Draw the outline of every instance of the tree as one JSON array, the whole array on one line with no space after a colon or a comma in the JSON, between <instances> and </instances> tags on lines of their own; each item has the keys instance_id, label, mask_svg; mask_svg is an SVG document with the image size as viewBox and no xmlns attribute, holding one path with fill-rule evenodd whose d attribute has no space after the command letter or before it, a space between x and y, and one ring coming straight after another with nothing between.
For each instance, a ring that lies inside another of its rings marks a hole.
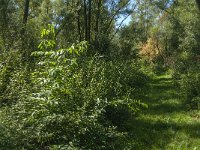
<instances>
[{"instance_id":1,"label":"tree","mask_svg":"<svg viewBox=\"0 0 200 150\"><path fill-rule=\"evenodd\" d=\"M196 0L196 3L200 11L200 0Z\"/></svg>"}]
</instances>

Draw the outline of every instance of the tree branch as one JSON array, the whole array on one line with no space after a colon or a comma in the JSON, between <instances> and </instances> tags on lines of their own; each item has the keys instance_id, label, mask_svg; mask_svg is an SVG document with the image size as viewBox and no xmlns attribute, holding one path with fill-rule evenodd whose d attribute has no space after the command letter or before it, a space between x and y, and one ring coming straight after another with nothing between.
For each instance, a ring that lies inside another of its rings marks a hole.
<instances>
[{"instance_id":1,"label":"tree branch","mask_svg":"<svg viewBox=\"0 0 200 150\"><path fill-rule=\"evenodd\" d=\"M125 3L125 4L118 8L114 14L112 16L108 24L106 32L108 32L113 21L115 17L120 11L122 9L129 3L129 0ZM119 1L119 3L120 3L120 2Z\"/></svg>"}]
</instances>

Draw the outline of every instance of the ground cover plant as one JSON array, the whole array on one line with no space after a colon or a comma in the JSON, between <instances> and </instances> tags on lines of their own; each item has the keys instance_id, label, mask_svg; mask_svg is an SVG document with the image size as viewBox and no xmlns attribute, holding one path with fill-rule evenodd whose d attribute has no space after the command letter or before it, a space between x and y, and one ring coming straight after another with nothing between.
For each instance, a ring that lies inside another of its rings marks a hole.
<instances>
[{"instance_id":1,"label":"ground cover plant","mask_svg":"<svg viewBox=\"0 0 200 150\"><path fill-rule=\"evenodd\" d=\"M200 149L200 76L199 72L200 50L200 0L108 0L46 0L40 1L18 0L0 0L0 150L97 150L155 150L159 149L174 150L195 150Z\"/></svg>"}]
</instances>

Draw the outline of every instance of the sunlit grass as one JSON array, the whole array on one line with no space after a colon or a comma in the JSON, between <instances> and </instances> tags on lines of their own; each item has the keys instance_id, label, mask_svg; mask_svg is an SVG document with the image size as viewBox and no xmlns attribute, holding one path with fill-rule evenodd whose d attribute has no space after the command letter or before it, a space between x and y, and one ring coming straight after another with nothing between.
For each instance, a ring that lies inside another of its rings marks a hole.
<instances>
[{"instance_id":1,"label":"sunlit grass","mask_svg":"<svg viewBox=\"0 0 200 150\"><path fill-rule=\"evenodd\" d=\"M200 114L198 111L194 112L187 111L187 110L184 104L184 98L178 88L173 83L170 75L160 75L162 76L155 77L150 84L150 88L151 87L147 93L145 101L149 106L149 108L145 110L136 118L129 122L131 132L130 136L133 142L132 145L132 149L143 150L188 150L196 150L200 149Z\"/></svg>"}]
</instances>

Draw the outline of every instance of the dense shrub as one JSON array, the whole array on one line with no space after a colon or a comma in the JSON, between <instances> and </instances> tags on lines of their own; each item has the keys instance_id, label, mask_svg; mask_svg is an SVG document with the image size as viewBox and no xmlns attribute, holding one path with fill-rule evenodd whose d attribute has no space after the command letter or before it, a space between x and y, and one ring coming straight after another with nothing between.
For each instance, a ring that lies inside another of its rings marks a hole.
<instances>
[{"instance_id":1,"label":"dense shrub","mask_svg":"<svg viewBox=\"0 0 200 150\"><path fill-rule=\"evenodd\" d=\"M85 57L84 53L87 48L87 42L82 42L69 48L56 50L56 42L54 38L54 30L50 25L48 29L43 30L41 36L42 40L39 46L39 51L35 51L32 55L35 57L35 61L37 66L34 71L30 73L29 82L23 82L26 81L23 74L13 73L11 79L19 82L9 82L11 87L10 91L18 92L17 101L10 107L6 107L0 111L1 119L1 127L7 129L1 134L5 134L0 141L0 145L6 149L13 149L13 147L20 149L107 149L124 149L126 146L126 133L117 130L124 125L128 119L138 112L142 108L147 106L141 102L139 98L143 94L142 89L146 86L148 79L139 69L137 65L131 62L122 60L107 60L97 55L90 58ZM8 139L8 144L5 148L3 144L6 139Z\"/></svg>"},{"instance_id":2,"label":"dense shrub","mask_svg":"<svg viewBox=\"0 0 200 150\"><path fill-rule=\"evenodd\" d=\"M114 125L121 126L134 114L142 107L147 107L139 101L142 95L144 95L144 89L147 85L149 78L143 72L139 70L139 67L135 64L128 61L120 60L112 60L108 61L103 58L93 57L93 60L84 61L83 70L85 70L83 80L88 84L86 89L89 91L93 91L93 97L97 96L102 99L106 99L110 104L106 109L106 115L109 119Z\"/></svg>"},{"instance_id":3,"label":"dense shrub","mask_svg":"<svg viewBox=\"0 0 200 150\"><path fill-rule=\"evenodd\" d=\"M186 101L190 109L200 109L200 75L199 73L191 72L193 73L189 73L182 78L181 87L184 92L186 97Z\"/></svg>"},{"instance_id":4,"label":"dense shrub","mask_svg":"<svg viewBox=\"0 0 200 150\"><path fill-rule=\"evenodd\" d=\"M19 60L20 58L20 54L16 51L11 51L9 52L0 54L0 63L1 61L0 65L0 106L10 106L15 103L20 99L20 95L19 93L23 91L24 87L28 85L27 82L29 82L29 76L26 67L22 68Z\"/></svg>"}]
</instances>

